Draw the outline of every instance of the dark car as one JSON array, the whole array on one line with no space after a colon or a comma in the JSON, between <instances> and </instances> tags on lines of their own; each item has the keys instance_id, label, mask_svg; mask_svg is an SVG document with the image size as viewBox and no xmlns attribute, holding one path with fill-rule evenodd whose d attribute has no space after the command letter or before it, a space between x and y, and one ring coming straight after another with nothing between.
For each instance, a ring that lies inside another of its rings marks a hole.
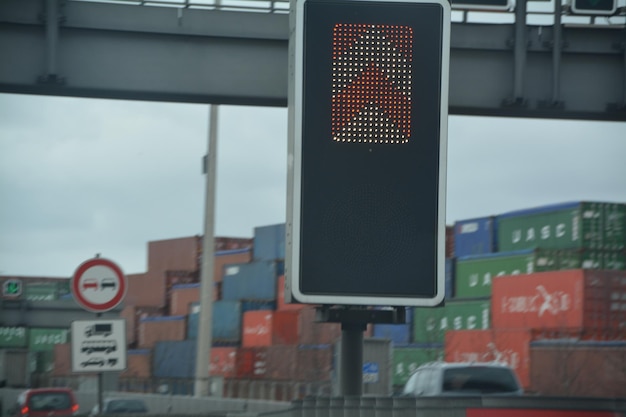
<instances>
[{"instance_id":1,"label":"dark car","mask_svg":"<svg viewBox=\"0 0 626 417\"><path fill-rule=\"evenodd\" d=\"M103 409L102 413L99 412L99 408L97 404L94 406L89 415L94 416L100 414L123 414L146 413L149 411L143 399L129 398L108 398L103 401Z\"/></svg>"},{"instance_id":2,"label":"dark car","mask_svg":"<svg viewBox=\"0 0 626 417\"><path fill-rule=\"evenodd\" d=\"M70 417L78 413L79 407L74 394L72 390L67 388L40 388L36 389L30 389L23 392L19 395L16 403L9 411L9 416L14 417Z\"/></svg>"}]
</instances>

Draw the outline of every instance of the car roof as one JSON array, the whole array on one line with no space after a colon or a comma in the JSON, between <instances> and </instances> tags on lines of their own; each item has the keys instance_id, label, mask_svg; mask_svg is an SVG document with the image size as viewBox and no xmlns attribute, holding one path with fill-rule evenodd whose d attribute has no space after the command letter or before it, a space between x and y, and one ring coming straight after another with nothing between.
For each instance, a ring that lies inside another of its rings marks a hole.
<instances>
[{"instance_id":1,"label":"car roof","mask_svg":"<svg viewBox=\"0 0 626 417\"><path fill-rule=\"evenodd\" d=\"M493 361L489 362L444 362L439 361L435 362L429 362L422 365L417 369L430 367L449 368L455 368L478 367L492 367L511 368L506 363Z\"/></svg>"},{"instance_id":2,"label":"car roof","mask_svg":"<svg viewBox=\"0 0 626 417\"><path fill-rule=\"evenodd\" d=\"M31 393L35 393L54 392L66 392L73 393L73 390L70 388L50 387L48 388L31 388L27 390L26 391L26 392Z\"/></svg>"}]
</instances>

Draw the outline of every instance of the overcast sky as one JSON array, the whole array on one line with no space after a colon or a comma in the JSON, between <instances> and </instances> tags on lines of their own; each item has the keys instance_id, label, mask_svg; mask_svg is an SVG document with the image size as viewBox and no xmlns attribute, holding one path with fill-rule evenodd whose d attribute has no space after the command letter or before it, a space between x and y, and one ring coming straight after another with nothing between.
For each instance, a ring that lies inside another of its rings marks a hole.
<instances>
[{"instance_id":1,"label":"overcast sky","mask_svg":"<svg viewBox=\"0 0 626 417\"><path fill-rule=\"evenodd\" d=\"M209 109L208 105L138 102L0 94L0 275L70 277L78 265L98 253L117 262L126 273L146 272L148 241L203 234L204 178L201 172L201 157L206 153ZM469 117L453 116L449 117L447 200L447 223L545 204L582 200L626 202L626 123ZM253 227L285 222L286 197L287 109L219 106L218 173L216 217L216 236L253 237Z\"/></svg>"}]
</instances>

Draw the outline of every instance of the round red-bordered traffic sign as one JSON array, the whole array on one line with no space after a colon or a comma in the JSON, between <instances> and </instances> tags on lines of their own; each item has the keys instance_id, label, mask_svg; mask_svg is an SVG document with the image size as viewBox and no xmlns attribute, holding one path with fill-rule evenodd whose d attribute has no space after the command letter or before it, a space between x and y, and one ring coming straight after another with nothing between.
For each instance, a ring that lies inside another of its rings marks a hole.
<instances>
[{"instance_id":1,"label":"round red-bordered traffic sign","mask_svg":"<svg viewBox=\"0 0 626 417\"><path fill-rule=\"evenodd\" d=\"M72 278L71 287L75 299L83 308L97 313L109 311L121 303L126 293L127 287L127 283L126 278L119 266L110 260L103 258L93 258L82 263L76 270Z\"/></svg>"}]
</instances>

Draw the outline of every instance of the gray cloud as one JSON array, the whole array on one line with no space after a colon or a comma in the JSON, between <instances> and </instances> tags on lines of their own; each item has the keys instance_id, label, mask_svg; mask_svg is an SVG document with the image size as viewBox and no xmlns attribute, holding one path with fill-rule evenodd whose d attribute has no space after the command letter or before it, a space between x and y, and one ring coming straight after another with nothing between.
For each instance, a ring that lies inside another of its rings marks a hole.
<instances>
[{"instance_id":1,"label":"gray cloud","mask_svg":"<svg viewBox=\"0 0 626 417\"><path fill-rule=\"evenodd\" d=\"M82 261L98 253L115 260L128 273L145 271L147 241L203 234L205 178L201 173L201 159L207 150L208 106L202 105L7 95L0 95L0 204L0 274L69 276ZM447 222L564 201L591 200L626 202L626 168L622 160L626 152L626 125L619 123L510 119L452 116L449 120L447 203ZM220 106L219 114L216 235L252 237L254 227L285 222L286 193L287 109Z\"/></svg>"}]
</instances>

